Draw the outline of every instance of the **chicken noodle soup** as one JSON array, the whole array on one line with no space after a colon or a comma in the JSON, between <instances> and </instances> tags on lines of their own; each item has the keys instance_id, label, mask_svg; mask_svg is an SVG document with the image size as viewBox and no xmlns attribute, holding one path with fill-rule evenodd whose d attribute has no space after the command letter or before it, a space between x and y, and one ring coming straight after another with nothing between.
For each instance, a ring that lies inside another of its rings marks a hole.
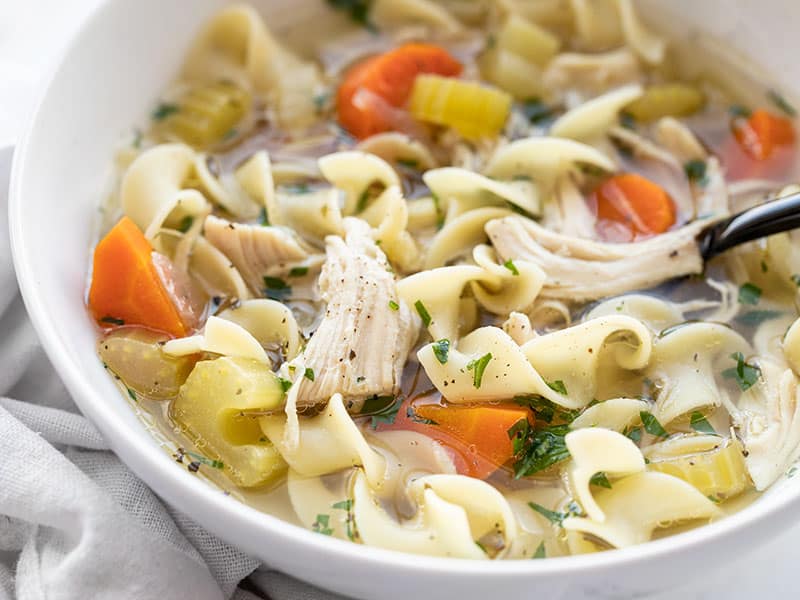
<instances>
[{"instance_id":1,"label":"chicken noodle soup","mask_svg":"<svg viewBox=\"0 0 800 600\"><path fill-rule=\"evenodd\" d=\"M197 36L175 81L154 105L150 121L118 152L119 181L104 211L107 222L95 252L87 306L100 327L99 356L134 404L152 415L176 444L175 460L239 498L321 534L403 552L476 559L542 558L625 547L721 518L790 473L800 448L800 325L796 324L800 263L793 234L781 234L733 250L704 266L694 238L709 223L797 188L796 113L791 101L708 44L668 39L641 21L631 0L587 2L377 0L321 3L327 35L305 35L303 48L275 36L253 7L234 5L217 14Z\"/></svg>"}]
</instances>

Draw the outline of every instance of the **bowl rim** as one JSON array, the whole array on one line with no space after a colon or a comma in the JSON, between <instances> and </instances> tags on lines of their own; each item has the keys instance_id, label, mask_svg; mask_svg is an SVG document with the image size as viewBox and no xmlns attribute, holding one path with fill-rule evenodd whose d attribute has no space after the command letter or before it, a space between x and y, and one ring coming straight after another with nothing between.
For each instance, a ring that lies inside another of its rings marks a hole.
<instances>
[{"instance_id":1,"label":"bowl rim","mask_svg":"<svg viewBox=\"0 0 800 600\"><path fill-rule=\"evenodd\" d=\"M318 534L230 498L175 464L163 450L154 446L142 448L133 431L127 428L92 385L55 333L59 325L47 309L47 301L37 291L28 253L27 228L21 226L24 220L23 198L26 182L37 169L26 160L29 145L36 130L40 114L55 82L81 42L99 25L106 11L112 10L121 0L102 0L93 8L73 34L59 59L51 64L39 90L20 139L14 150L8 206L9 230L13 261L21 295L31 321L47 356L79 409L98 429L120 459L143 481L173 506L187 505L188 498L203 513L224 513L244 527L260 531L274 542L314 552L321 557L326 555L350 559L352 563L367 568L386 566L445 576L459 575L486 578L554 576L613 570L659 559L668 555L726 541L763 527L773 530L779 527L778 523L768 524L775 515L800 514L800 481L786 482L786 490L768 502L758 501L715 522L673 535L634 546L591 554L548 558L544 560L474 560L418 555L358 544ZM219 521L198 524L235 546L257 554L257 547L229 537L230 531Z\"/></svg>"}]
</instances>

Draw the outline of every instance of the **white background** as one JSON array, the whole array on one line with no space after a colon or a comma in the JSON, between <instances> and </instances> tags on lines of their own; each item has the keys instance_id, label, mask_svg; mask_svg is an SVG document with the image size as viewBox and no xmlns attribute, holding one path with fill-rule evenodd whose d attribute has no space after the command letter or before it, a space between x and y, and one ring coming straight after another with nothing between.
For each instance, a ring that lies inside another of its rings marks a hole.
<instances>
[{"instance_id":1,"label":"white background","mask_svg":"<svg viewBox=\"0 0 800 600\"><path fill-rule=\"evenodd\" d=\"M86 15L90 13L99 0L0 0L0 148L12 144L23 132L28 115L50 66L57 58ZM800 598L800 524L786 523L786 532L765 546L757 549L719 572L705 573L702 564L697 564L695 573L686 575L695 581L687 586L685 581L675 581L675 589L650 600L723 598L727 600L742 600L760 597L769 598ZM5 190L0 190L0 207L4 208Z\"/></svg>"}]
</instances>

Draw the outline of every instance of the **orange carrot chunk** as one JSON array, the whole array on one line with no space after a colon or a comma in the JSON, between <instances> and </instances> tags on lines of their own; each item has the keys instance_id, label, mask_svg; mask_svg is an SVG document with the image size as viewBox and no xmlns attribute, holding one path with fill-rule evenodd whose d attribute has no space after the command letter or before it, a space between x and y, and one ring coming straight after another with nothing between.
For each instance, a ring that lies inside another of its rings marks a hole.
<instances>
[{"instance_id":1,"label":"orange carrot chunk","mask_svg":"<svg viewBox=\"0 0 800 600\"><path fill-rule=\"evenodd\" d=\"M152 260L152 246L129 217L123 217L97 245L94 255L92 279L89 295L89 308L95 319L104 327L111 325L139 325L162 331L178 337L185 336L188 331L172 298L165 287Z\"/></svg>"},{"instance_id":2,"label":"orange carrot chunk","mask_svg":"<svg viewBox=\"0 0 800 600\"><path fill-rule=\"evenodd\" d=\"M597 215L600 222L610 222L620 225L629 231L631 240L637 237L663 233L675 224L676 216L674 203L665 190L651 181L637 174L628 173L614 176L606 180L594 191L592 199L596 207Z\"/></svg>"},{"instance_id":3,"label":"orange carrot chunk","mask_svg":"<svg viewBox=\"0 0 800 600\"><path fill-rule=\"evenodd\" d=\"M733 123L733 133L741 148L750 157L759 161L769 159L778 148L794 145L795 139L795 132L793 124L790 119L775 115L764 109L756 109L747 120L737 118Z\"/></svg>"},{"instance_id":4,"label":"orange carrot chunk","mask_svg":"<svg viewBox=\"0 0 800 600\"><path fill-rule=\"evenodd\" d=\"M514 405L478 406L444 406L431 404L414 407L414 411L418 418L430 423L428 435L450 446L468 460L464 474L484 479L514 457L513 443L508 431L521 420L528 420L532 425L534 418L533 414L529 409ZM438 433L446 434L441 437Z\"/></svg>"},{"instance_id":5,"label":"orange carrot chunk","mask_svg":"<svg viewBox=\"0 0 800 600\"><path fill-rule=\"evenodd\" d=\"M369 58L353 66L346 74L337 94L337 110L340 124L356 138L362 139L378 133L392 130L392 124L386 110L382 110L373 102L365 102L357 95L362 91L373 95L390 107L401 108L407 103L417 74L428 73L455 77L461 73L462 65L444 49L436 45L421 43L409 43L383 54Z\"/></svg>"}]
</instances>

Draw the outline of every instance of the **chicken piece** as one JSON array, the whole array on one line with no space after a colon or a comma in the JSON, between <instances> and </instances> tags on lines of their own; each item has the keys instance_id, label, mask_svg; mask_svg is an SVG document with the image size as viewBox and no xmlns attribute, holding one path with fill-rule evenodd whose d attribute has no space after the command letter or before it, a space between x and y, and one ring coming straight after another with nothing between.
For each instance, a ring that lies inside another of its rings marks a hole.
<instances>
[{"instance_id":1,"label":"chicken piece","mask_svg":"<svg viewBox=\"0 0 800 600\"><path fill-rule=\"evenodd\" d=\"M227 256L230 261L239 272L252 291L258 293L264 289L264 276L274 272L276 268L282 270L310 257L310 249L293 234L290 230L275 226L267 226L233 223L225 219L211 215L206 218L204 229L204 235L209 242Z\"/></svg>"},{"instance_id":2,"label":"chicken piece","mask_svg":"<svg viewBox=\"0 0 800 600\"><path fill-rule=\"evenodd\" d=\"M322 298L327 304L323 319L302 354L293 363L298 374L308 373L299 384L297 405L301 408L326 403L334 393L341 393L349 409L356 407L359 401L374 396L392 395L397 391L408 355L418 336L420 320L400 297L386 256L371 238L369 224L359 219L347 217L344 221L346 237L330 236L326 238L327 259L322 269L319 284Z\"/></svg>"},{"instance_id":3,"label":"chicken piece","mask_svg":"<svg viewBox=\"0 0 800 600\"><path fill-rule=\"evenodd\" d=\"M573 237L551 232L529 219L518 216L511 216L489 222L485 229L501 260L525 259L538 264L548 275L540 297L579 301L588 301L651 287L671 278L702 272L703 263L695 238L706 222L697 222L641 242L622 244L605 243Z\"/></svg>"},{"instance_id":4,"label":"chicken piece","mask_svg":"<svg viewBox=\"0 0 800 600\"><path fill-rule=\"evenodd\" d=\"M741 436L746 450L745 464L757 490L762 491L778 479L800 455L800 412L798 378L791 370L769 360L761 359L758 364L761 379L741 396L737 410L733 415L733 421Z\"/></svg>"},{"instance_id":5,"label":"chicken piece","mask_svg":"<svg viewBox=\"0 0 800 600\"><path fill-rule=\"evenodd\" d=\"M637 57L629 49L621 49L615 51L597 54L561 53L550 62L543 75L543 84L545 88L562 93L573 90L579 91L592 95L598 95L605 91L626 84L644 81Z\"/></svg>"}]
</instances>

